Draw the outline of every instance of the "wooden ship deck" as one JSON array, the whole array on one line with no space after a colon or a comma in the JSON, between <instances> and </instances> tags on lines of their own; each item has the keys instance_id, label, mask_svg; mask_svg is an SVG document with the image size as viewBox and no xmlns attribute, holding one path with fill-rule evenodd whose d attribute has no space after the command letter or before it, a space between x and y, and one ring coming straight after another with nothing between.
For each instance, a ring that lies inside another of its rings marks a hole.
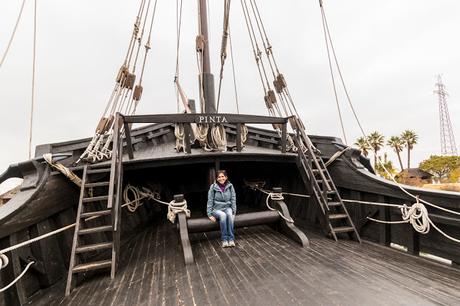
<instances>
[{"instance_id":1,"label":"wooden ship deck","mask_svg":"<svg viewBox=\"0 0 460 306\"><path fill-rule=\"evenodd\" d=\"M147 227L127 244L122 255L119 271L113 280L103 274L90 277L67 297L62 294L65 284L61 282L32 299L30 305L224 305L458 305L460 301L459 274L458 270L372 243L359 244L351 241L336 242L309 231L310 248L301 248L291 240L279 234L267 226L237 229L237 247L222 249L217 232L192 234L191 239L196 263L185 266L173 225L157 219L152 225Z\"/></svg>"}]
</instances>

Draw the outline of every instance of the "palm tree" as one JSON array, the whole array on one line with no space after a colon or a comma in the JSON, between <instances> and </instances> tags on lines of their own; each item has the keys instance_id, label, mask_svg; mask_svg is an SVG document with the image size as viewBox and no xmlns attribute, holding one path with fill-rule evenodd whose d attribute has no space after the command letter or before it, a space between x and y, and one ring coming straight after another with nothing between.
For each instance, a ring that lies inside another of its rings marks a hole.
<instances>
[{"instance_id":1,"label":"palm tree","mask_svg":"<svg viewBox=\"0 0 460 306\"><path fill-rule=\"evenodd\" d=\"M377 164L377 152L383 147L384 143L384 136L379 133L376 131L375 131L368 136L368 141L371 147L374 152L374 169Z\"/></svg>"},{"instance_id":2,"label":"palm tree","mask_svg":"<svg viewBox=\"0 0 460 306\"><path fill-rule=\"evenodd\" d=\"M371 148L368 141L365 137L359 137L354 144L358 146L358 147L364 156L368 156L369 151Z\"/></svg>"},{"instance_id":3,"label":"palm tree","mask_svg":"<svg viewBox=\"0 0 460 306\"><path fill-rule=\"evenodd\" d=\"M380 163L375 166L375 169L377 173L378 174L382 177L386 179L391 180L397 172L391 160L388 160L387 155L385 152L383 160L379 156Z\"/></svg>"},{"instance_id":4,"label":"palm tree","mask_svg":"<svg viewBox=\"0 0 460 306\"><path fill-rule=\"evenodd\" d=\"M404 147L405 143L400 137L396 136L391 136L387 143L388 147L389 145L396 153L400 164L401 170L402 171L403 170L403 166L400 154L402 151Z\"/></svg>"},{"instance_id":5,"label":"palm tree","mask_svg":"<svg viewBox=\"0 0 460 306\"><path fill-rule=\"evenodd\" d=\"M408 161L407 159L408 165L408 170L410 167L410 152L413 148L416 143L417 145L418 135L413 131L409 130L405 130L401 135L401 138L404 142L407 149L408 155Z\"/></svg>"}]
</instances>

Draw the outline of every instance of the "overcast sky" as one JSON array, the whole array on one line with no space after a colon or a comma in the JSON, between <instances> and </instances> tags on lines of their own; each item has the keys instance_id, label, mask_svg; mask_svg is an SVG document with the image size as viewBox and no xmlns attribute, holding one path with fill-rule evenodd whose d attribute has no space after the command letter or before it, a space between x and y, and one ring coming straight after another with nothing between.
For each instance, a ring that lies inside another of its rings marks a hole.
<instances>
[{"instance_id":1,"label":"overcast sky","mask_svg":"<svg viewBox=\"0 0 460 306\"><path fill-rule=\"evenodd\" d=\"M325 0L325 8L341 67L353 102L366 131L379 131L387 137L400 134L404 129L413 129L419 136L419 143L414 149L412 166L425 158L440 152L438 107L437 98L433 93L437 73L442 75L450 96L448 104L455 135L459 141L460 129L460 45L458 31L460 27L460 2L451 0ZM37 68L33 145L91 137L114 85L114 79L125 54L140 1L102 0L38 0ZM258 1L259 7L280 68L286 78L295 102L310 134L341 136L340 128L330 78L318 0ZM31 86L33 1L28 0L9 54L0 70L0 174L12 163L27 160ZM173 80L175 65L175 0L158 0L157 16L154 23L152 49L149 56L144 81L144 93L137 114L177 112ZM232 34L241 113L266 114L262 91L238 0L233 0L230 21ZM180 66L182 85L190 98L197 98L197 71L194 47L197 28L196 0L184 0ZM21 0L0 0L0 56L4 51L20 8ZM218 76L223 1L210 0L210 13L213 72ZM229 61L226 67L221 111L234 112L235 108ZM342 109L349 144L361 135L341 92ZM389 157L396 161L395 155L390 152Z\"/></svg>"}]
</instances>

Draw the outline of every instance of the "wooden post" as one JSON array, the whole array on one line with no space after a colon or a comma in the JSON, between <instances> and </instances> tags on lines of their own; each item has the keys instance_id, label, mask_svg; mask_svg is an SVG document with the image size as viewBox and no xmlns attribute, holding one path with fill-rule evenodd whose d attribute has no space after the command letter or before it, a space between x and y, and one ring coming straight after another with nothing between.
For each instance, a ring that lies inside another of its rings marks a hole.
<instances>
[{"instance_id":1,"label":"wooden post","mask_svg":"<svg viewBox=\"0 0 460 306\"><path fill-rule=\"evenodd\" d=\"M236 138L236 142L237 152L241 152L242 150L242 125L241 123L237 123L236 126L236 134L237 132Z\"/></svg>"},{"instance_id":2,"label":"wooden post","mask_svg":"<svg viewBox=\"0 0 460 306\"><path fill-rule=\"evenodd\" d=\"M184 123L184 149L185 153L191 154L191 138L190 140L191 127L190 123Z\"/></svg>"},{"instance_id":3,"label":"wooden post","mask_svg":"<svg viewBox=\"0 0 460 306\"><path fill-rule=\"evenodd\" d=\"M182 202L184 199L184 194L176 194L178 195L174 195L173 198L175 202Z\"/></svg>"},{"instance_id":4,"label":"wooden post","mask_svg":"<svg viewBox=\"0 0 460 306\"><path fill-rule=\"evenodd\" d=\"M124 122L124 127L126 140L127 144L128 154L130 160L134 159L132 142L131 137L130 129L130 125L128 123ZM120 118L123 118L121 115Z\"/></svg>"},{"instance_id":5,"label":"wooden post","mask_svg":"<svg viewBox=\"0 0 460 306\"><path fill-rule=\"evenodd\" d=\"M282 124L282 128L281 143L281 151L282 153L286 153L287 139L287 123L283 123L285 124Z\"/></svg>"},{"instance_id":6,"label":"wooden post","mask_svg":"<svg viewBox=\"0 0 460 306\"><path fill-rule=\"evenodd\" d=\"M379 237L379 243L384 245L386 246L390 246L391 242L391 225L389 224L380 224ZM380 206L379 209L379 219L382 220L387 221L391 221L390 208L386 206ZM379 195L378 198L378 202L381 203L385 203L385 198L383 195Z\"/></svg>"}]
</instances>

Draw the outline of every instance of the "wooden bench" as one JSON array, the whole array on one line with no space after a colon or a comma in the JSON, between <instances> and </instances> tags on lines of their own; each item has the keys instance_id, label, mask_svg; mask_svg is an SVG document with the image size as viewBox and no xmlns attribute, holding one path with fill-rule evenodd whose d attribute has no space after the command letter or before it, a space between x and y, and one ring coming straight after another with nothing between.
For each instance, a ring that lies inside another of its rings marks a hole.
<instances>
[{"instance_id":1,"label":"wooden bench","mask_svg":"<svg viewBox=\"0 0 460 306\"><path fill-rule=\"evenodd\" d=\"M309 241L305 234L292 223L287 221L280 216L280 212L287 220L291 219L287 206L282 200L271 200L270 206L276 210L271 210L239 214L235 215L234 226L236 228L261 225L270 225L281 233L298 243L303 247L309 246ZM214 231L220 230L219 226L219 222L213 222L206 217L199 218L187 219L185 212L181 212L177 214L178 221L177 225L184 256L185 263L190 264L194 263L194 259L189 238L189 233L196 233ZM174 200L179 202L183 200L183 195L176 195ZM276 188L276 192L280 192L280 188Z\"/></svg>"}]
</instances>

